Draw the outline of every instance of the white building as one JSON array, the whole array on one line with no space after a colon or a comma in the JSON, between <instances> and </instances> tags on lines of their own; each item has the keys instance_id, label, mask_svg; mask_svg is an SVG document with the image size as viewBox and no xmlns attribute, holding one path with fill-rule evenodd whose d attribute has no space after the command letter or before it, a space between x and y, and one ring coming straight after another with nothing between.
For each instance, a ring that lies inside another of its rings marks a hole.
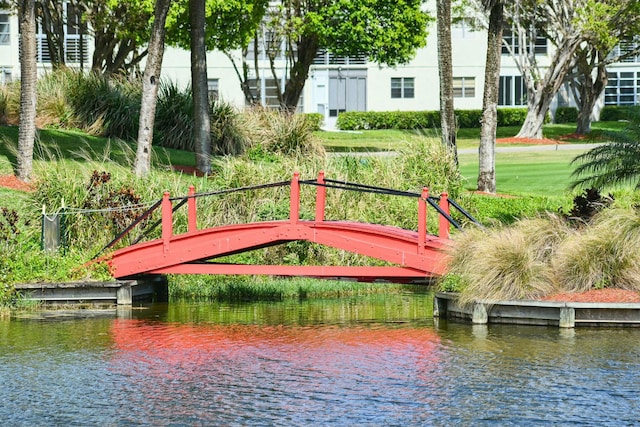
<instances>
[{"instance_id":1,"label":"white building","mask_svg":"<svg viewBox=\"0 0 640 427\"><path fill-rule=\"evenodd\" d=\"M300 109L305 112L319 112L325 116L325 124L331 127L340 111L438 110L439 101L436 29L434 24L430 29L426 47L419 50L413 60L405 65L394 68L367 62L365 58L339 58L322 51L316 58L300 102ZM454 84L454 105L456 109L479 109L482 105L486 48L486 34L482 31L473 31L464 21L452 27L452 48ZM609 82L602 100L606 105L635 105L640 103L640 57L633 57L609 67ZM241 106L246 103L235 71L230 60L221 52L210 52L207 59L210 89L226 101ZM0 83L19 78L18 33L18 21L16 16L8 11L0 11ZM515 63L505 51L501 66L500 106L526 106L525 97L526 91ZM69 66L88 69L92 52L92 43L87 37L83 38L72 25L66 26L66 61ZM188 51L167 48L163 63L163 77L184 86L190 82L190 56ZM38 45L38 62L41 73L51 68L45 40L41 33ZM541 66L549 57L549 43L543 39L537 39L535 49ZM268 78L262 81L263 104L274 104L273 90ZM267 60L261 62L261 76L270 76ZM505 41L516 44L517 39L506 32ZM633 46L623 46L618 48L629 49Z\"/></svg>"}]
</instances>

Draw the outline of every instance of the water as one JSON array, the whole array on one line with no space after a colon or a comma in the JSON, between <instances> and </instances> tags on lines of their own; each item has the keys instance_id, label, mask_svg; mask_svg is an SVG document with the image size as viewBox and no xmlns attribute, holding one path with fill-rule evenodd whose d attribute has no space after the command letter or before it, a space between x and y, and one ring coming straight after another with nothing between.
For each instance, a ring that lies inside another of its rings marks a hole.
<instances>
[{"instance_id":1,"label":"water","mask_svg":"<svg viewBox=\"0 0 640 427\"><path fill-rule=\"evenodd\" d=\"M175 303L100 315L85 311L83 316L32 316L0 322L0 421L8 426L76 425L148 425L313 426L576 425L607 426L640 425L640 329L590 329L560 330L556 328L517 326L477 326L432 320L431 295L409 294L332 300L249 304Z\"/></svg>"}]
</instances>

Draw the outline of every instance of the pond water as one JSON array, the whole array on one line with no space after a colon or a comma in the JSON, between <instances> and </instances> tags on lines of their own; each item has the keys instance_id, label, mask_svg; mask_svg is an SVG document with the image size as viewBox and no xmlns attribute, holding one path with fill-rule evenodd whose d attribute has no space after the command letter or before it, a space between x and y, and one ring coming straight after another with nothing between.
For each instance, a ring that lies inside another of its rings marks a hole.
<instances>
[{"instance_id":1,"label":"pond water","mask_svg":"<svg viewBox=\"0 0 640 427\"><path fill-rule=\"evenodd\" d=\"M0 322L0 418L4 426L67 425L123 425L338 426L549 425L634 425L640 423L640 329L565 329L522 326L478 326L432 320L432 294L409 294L359 297L329 300L234 304L181 302L103 313L86 311L81 313L32 314Z\"/></svg>"}]
</instances>

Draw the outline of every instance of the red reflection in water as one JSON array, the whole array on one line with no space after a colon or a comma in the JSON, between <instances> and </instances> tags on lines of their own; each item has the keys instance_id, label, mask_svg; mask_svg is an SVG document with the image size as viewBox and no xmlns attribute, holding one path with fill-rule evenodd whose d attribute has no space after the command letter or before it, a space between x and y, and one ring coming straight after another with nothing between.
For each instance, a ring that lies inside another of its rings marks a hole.
<instances>
[{"instance_id":1,"label":"red reflection in water","mask_svg":"<svg viewBox=\"0 0 640 427\"><path fill-rule=\"evenodd\" d=\"M149 414L170 414L173 419L193 420L194 413L212 425L222 425L226 419L241 424L271 424L265 420L296 419L295 425L317 424L319 419L351 420L355 426L361 420L384 426L383 418L395 422L407 417L428 416L422 410L436 405L430 386L438 372L439 338L432 329L405 326L391 327L379 325L333 326L295 326L172 324L120 319L113 322L112 336L115 347L111 366L128 379L127 387L137 391L129 394L139 407L147 409Z\"/></svg>"},{"instance_id":2,"label":"red reflection in water","mask_svg":"<svg viewBox=\"0 0 640 427\"><path fill-rule=\"evenodd\" d=\"M343 358L360 357L364 354L388 353L399 354L409 354L423 358L432 359L436 357L434 348L439 342L439 336L433 331L426 328L343 327L337 326L311 326L307 327L250 325L202 325L151 323L140 320L117 319L113 324L112 335L116 348L132 357L143 359L150 358L157 362L161 361L165 364L193 363L197 354L207 355L207 359L216 356L240 357L258 352L263 355L278 353L290 362L308 362L311 353L315 359L327 359L338 355Z\"/></svg>"}]
</instances>

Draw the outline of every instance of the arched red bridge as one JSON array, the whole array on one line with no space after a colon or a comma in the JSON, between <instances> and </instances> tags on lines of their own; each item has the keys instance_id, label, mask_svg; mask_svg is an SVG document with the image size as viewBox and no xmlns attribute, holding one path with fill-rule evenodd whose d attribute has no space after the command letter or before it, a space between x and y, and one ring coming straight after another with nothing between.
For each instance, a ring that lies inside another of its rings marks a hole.
<instances>
[{"instance_id":1,"label":"arched red bridge","mask_svg":"<svg viewBox=\"0 0 640 427\"><path fill-rule=\"evenodd\" d=\"M449 213L451 204L468 215L444 193L438 198L431 198L426 188L419 194L330 180L321 172L315 181L301 181L297 172L291 181L269 185L290 185L290 211L289 220L230 225L198 230L196 226L196 199L206 194L196 194L193 186L186 197L172 199L168 193L137 222L149 215L155 208L161 207L162 238L119 249L113 253L110 262L116 279L146 274L231 274L299 276L330 278L346 278L364 281L384 280L401 282L422 281L445 272L446 256L443 251L448 245L449 229L451 224L458 226ZM407 230L393 226L344 221L324 220L326 188L334 188L415 197L417 201L418 231ZM393 266L343 266L255 265L220 263L211 262L216 258L298 240L303 240L368 256L394 264ZM299 213L301 184L316 185L316 215L314 220L300 220ZM188 232L176 236L173 232L173 211L187 203ZM440 217L439 236L427 235L427 205L434 208ZM134 223L108 246L112 246L136 224ZM172 202L179 202L175 208Z\"/></svg>"}]
</instances>

